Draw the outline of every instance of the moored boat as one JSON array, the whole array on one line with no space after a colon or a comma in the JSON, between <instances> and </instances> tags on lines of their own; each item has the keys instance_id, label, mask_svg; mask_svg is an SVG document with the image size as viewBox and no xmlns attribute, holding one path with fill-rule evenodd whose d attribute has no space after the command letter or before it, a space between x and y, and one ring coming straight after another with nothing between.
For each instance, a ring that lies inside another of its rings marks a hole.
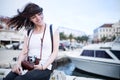
<instances>
[{"instance_id":1,"label":"moored boat","mask_svg":"<svg viewBox=\"0 0 120 80\"><path fill-rule=\"evenodd\" d=\"M117 37L114 41L110 42L102 43L98 44L94 44L88 45L82 48L82 49L78 55L70 54L68 56L72 61L75 64L76 68L92 73L108 77L113 78L120 79L120 37Z\"/></svg>"}]
</instances>

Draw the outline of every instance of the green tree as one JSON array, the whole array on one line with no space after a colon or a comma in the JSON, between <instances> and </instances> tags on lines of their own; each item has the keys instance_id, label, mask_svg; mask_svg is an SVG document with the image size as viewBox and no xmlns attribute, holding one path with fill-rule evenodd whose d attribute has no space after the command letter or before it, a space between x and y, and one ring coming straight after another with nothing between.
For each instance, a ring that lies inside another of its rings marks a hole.
<instances>
[{"instance_id":1,"label":"green tree","mask_svg":"<svg viewBox=\"0 0 120 80\"><path fill-rule=\"evenodd\" d=\"M86 41L87 42L89 38L88 36L82 36L81 39L82 41Z\"/></svg>"},{"instance_id":2,"label":"green tree","mask_svg":"<svg viewBox=\"0 0 120 80\"><path fill-rule=\"evenodd\" d=\"M65 32L60 32L60 40L66 40L67 38L67 36L63 33Z\"/></svg>"},{"instance_id":3,"label":"green tree","mask_svg":"<svg viewBox=\"0 0 120 80\"><path fill-rule=\"evenodd\" d=\"M71 40L70 41L71 43L73 38L74 40L74 37L72 33L67 37Z\"/></svg>"},{"instance_id":4,"label":"green tree","mask_svg":"<svg viewBox=\"0 0 120 80\"><path fill-rule=\"evenodd\" d=\"M115 34L113 37L112 35L112 40L115 40L116 38Z\"/></svg>"},{"instance_id":5,"label":"green tree","mask_svg":"<svg viewBox=\"0 0 120 80\"><path fill-rule=\"evenodd\" d=\"M82 40L80 36L76 37L75 36L75 40L79 43L83 41Z\"/></svg>"},{"instance_id":6,"label":"green tree","mask_svg":"<svg viewBox=\"0 0 120 80\"><path fill-rule=\"evenodd\" d=\"M102 43L103 42L108 38L104 36L103 36L101 39Z\"/></svg>"}]
</instances>

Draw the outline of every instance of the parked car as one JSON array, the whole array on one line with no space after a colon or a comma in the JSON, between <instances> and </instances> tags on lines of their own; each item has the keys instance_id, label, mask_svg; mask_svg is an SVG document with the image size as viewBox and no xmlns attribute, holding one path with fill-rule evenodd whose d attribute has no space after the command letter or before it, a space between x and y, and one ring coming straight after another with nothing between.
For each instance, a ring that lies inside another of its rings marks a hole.
<instances>
[{"instance_id":1,"label":"parked car","mask_svg":"<svg viewBox=\"0 0 120 80\"><path fill-rule=\"evenodd\" d=\"M19 43L13 43L5 45L5 48L10 49L15 49L13 50L19 49Z\"/></svg>"},{"instance_id":2,"label":"parked car","mask_svg":"<svg viewBox=\"0 0 120 80\"><path fill-rule=\"evenodd\" d=\"M65 50L67 50L66 46L62 43L59 43L59 50L67 51Z\"/></svg>"},{"instance_id":3,"label":"parked car","mask_svg":"<svg viewBox=\"0 0 120 80\"><path fill-rule=\"evenodd\" d=\"M20 43L19 48L21 51L23 47L23 43Z\"/></svg>"},{"instance_id":4,"label":"parked car","mask_svg":"<svg viewBox=\"0 0 120 80\"><path fill-rule=\"evenodd\" d=\"M14 50L19 49L19 43L13 43L13 48Z\"/></svg>"},{"instance_id":5,"label":"parked car","mask_svg":"<svg viewBox=\"0 0 120 80\"><path fill-rule=\"evenodd\" d=\"M8 44L4 46L6 47L4 48L8 49L12 49L13 48L13 44Z\"/></svg>"}]
</instances>

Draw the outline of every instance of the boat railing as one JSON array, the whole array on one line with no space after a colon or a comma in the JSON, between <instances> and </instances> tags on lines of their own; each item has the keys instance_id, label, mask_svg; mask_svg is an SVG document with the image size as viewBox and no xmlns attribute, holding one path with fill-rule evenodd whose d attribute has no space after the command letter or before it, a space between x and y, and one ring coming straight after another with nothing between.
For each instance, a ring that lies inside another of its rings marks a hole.
<instances>
[{"instance_id":1,"label":"boat railing","mask_svg":"<svg viewBox=\"0 0 120 80\"><path fill-rule=\"evenodd\" d=\"M100 47L100 49L111 49L111 47Z\"/></svg>"}]
</instances>

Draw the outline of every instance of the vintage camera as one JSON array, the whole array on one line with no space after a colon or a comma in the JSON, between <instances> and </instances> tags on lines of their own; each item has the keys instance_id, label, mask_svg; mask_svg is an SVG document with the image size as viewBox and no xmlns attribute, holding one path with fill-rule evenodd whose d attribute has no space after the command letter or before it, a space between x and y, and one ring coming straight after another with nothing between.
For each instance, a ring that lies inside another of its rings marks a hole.
<instances>
[{"instance_id":1,"label":"vintage camera","mask_svg":"<svg viewBox=\"0 0 120 80\"><path fill-rule=\"evenodd\" d=\"M38 57L32 56L28 56L28 61L31 63L33 63L37 65L38 64L39 64L40 59L36 58Z\"/></svg>"},{"instance_id":2,"label":"vintage camera","mask_svg":"<svg viewBox=\"0 0 120 80\"><path fill-rule=\"evenodd\" d=\"M34 56L28 56L28 61L32 63L36 63L35 62L36 57Z\"/></svg>"}]
</instances>

